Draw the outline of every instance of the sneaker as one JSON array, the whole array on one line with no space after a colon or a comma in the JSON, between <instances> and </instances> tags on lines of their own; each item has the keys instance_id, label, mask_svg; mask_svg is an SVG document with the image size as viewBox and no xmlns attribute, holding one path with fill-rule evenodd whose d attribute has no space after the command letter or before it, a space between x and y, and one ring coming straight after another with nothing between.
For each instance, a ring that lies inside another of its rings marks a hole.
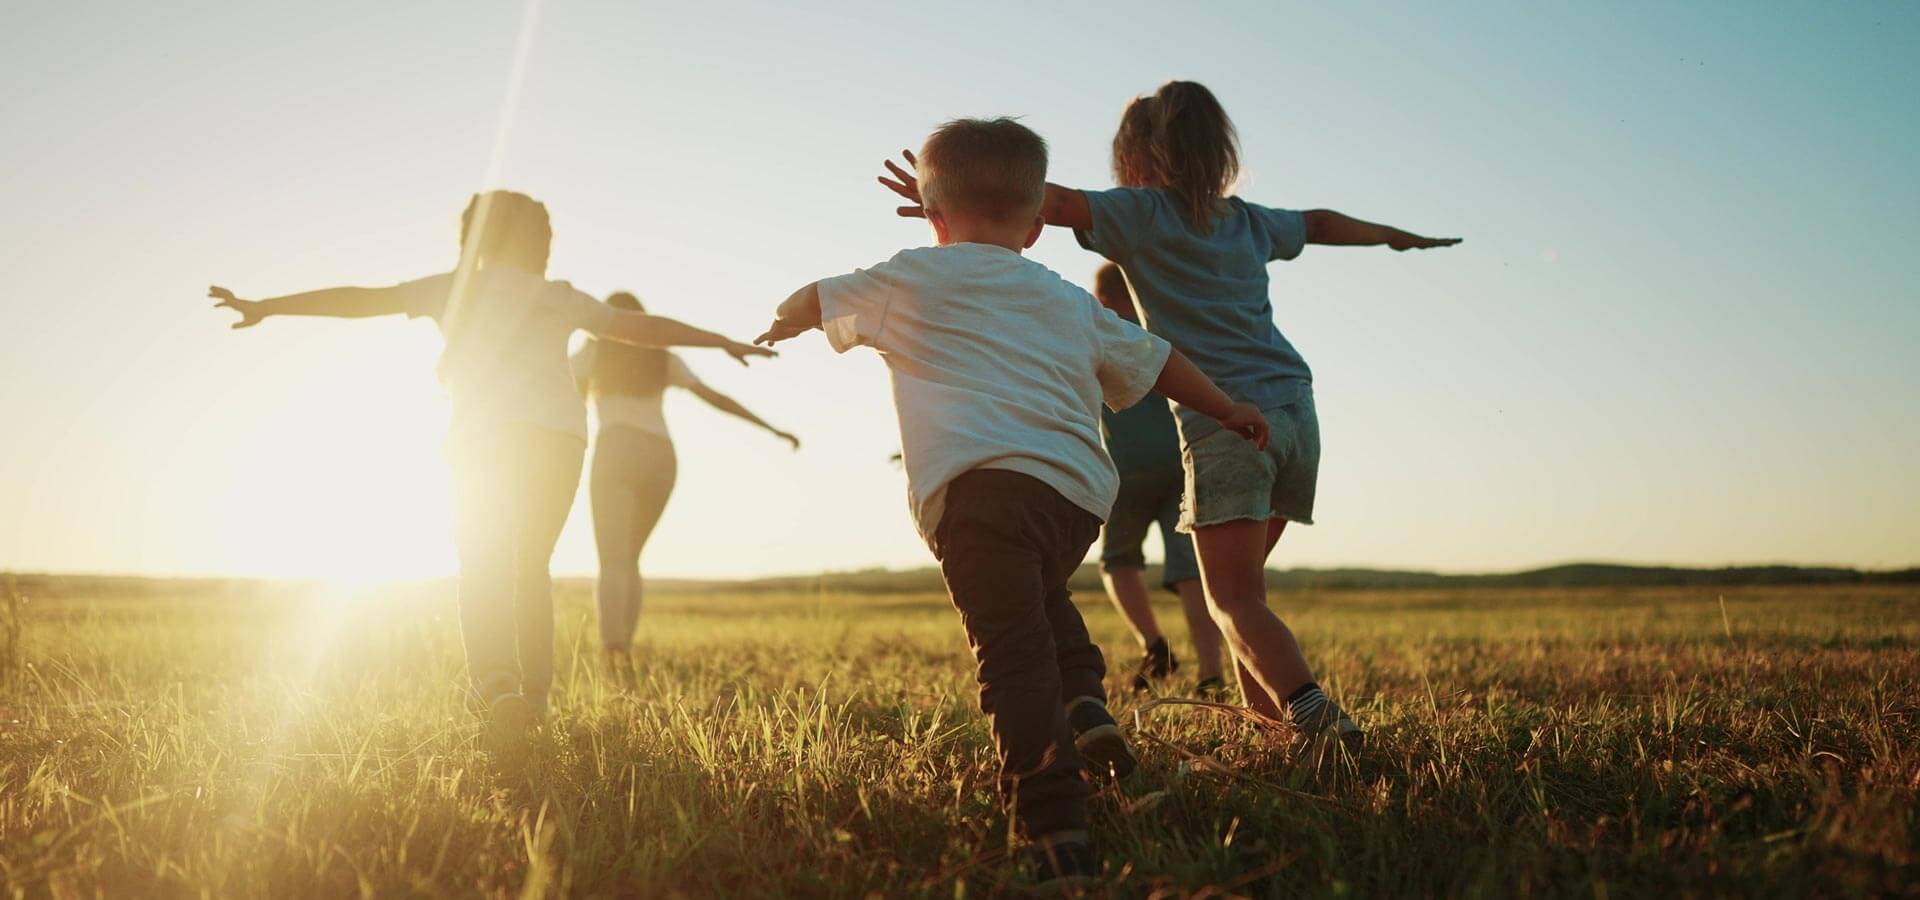
<instances>
[{"instance_id":1,"label":"sneaker","mask_svg":"<svg viewBox=\"0 0 1920 900\"><path fill-rule=\"evenodd\" d=\"M498 696L489 704L485 731L487 751L503 769L516 769L524 764L530 751L533 735L539 720L539 715L533 704L519 693L506 693Z\"/></svg>"},{"instance_id":2,"label":"sneaker","mask_svg":"<svg viewBox=\"0 0 1920 900\"><path fill-rule=\"evenodd\" d=\"M1145 692L1149 690L1152 683L1166 678L1177 669L1177 662L1166 639L1162 637L1157 639L1146 648L1133 679L1133 689L1137 692Z\"/></svg>"},{"instance_id":3,"label":"sneaker","mask_svg":"<svg viewBox=\"0 0 1920 900\"><path fill-rule=\"evenodd\" d=\"M1035 892L1044 894L1076 894L1094 885L1100 872L1099 861L1085 832L1076 831L1043 836L1035 841L1029 850L1035 883Z\"/></svg>"},{"instance_id":4,"label":"sneaker","mask_svg":"<svg viewBox=\"0 0 1920 900\"><path fill-rule=\"evenodd\" d=\"M1338 717L1320 730L1307 733L1305 743L1302 748L1304 755L1318 764L1336 758L1342 752L1349 757L1359 754L1365 745L1365 732L1345 714L1341 713Z\"/></svg>"},{"instance_id":5,"label":"sneaker","mask_svg":"<svg viewBox=\"0 0 1920 900\"><path fill-rule=\"evenodd\" d=\"M1339 718L1333 729L1334 733L1349 754L1357 754L1365 747L1365 732L1344 713Z\"/></svg>"},{"instance_id":6,"label":"sneaker","mask_svg":"<svg viewBox=\"0 0 1920 900\"><path fill-rule=\"evenodd\" d=\"M1225 698L1227 691L1227 686L1222 676L1210 676L1199 681L1195 687L1195 695L1200 699L1218 702Z\"/></svg>"},{"instance_id":7,"label":"sneaker","mask_svg":"<svg viewBox=\"0 0 1920 900\"><path fill-rule=\"evenodd\" d=\"M1137 766L1137 761L1117 723L1101 701L1093 697L1078 697L1067 705L1067 719L1075 737L1075 746L1084 761L1086 769L1092 775L1121 779L1132 773Z\"/></svg>"}]
</instances>

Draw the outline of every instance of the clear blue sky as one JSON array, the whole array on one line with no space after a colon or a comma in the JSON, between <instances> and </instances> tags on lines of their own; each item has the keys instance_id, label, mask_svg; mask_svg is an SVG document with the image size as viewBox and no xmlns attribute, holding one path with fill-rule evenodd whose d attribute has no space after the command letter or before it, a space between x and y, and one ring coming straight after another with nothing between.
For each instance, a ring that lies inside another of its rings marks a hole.
<instances>
[{"instance_id":1,"label":"clear blue sky","mask_svg":"<svg viewBox=\"0 0 1920 900\"><path fill-rule=\"evenodd\" d=\"M1580 558L1691 563L1778 561L1887 565L1920 563L1920 179L1912 169L1920 134L1920 6L1709 4L1472 5L1166 4L640 4L567 0L542 9L502 180L547 202L556 222L553 273L596 293L629 287L665 314L750 337L791 288L929 240L872 181L880 161L955 115L1018 114L1053 143L1055 181L1105 187L1107 145L1122 104L1173 76L1209 83L1239 122L1248 167L1241 193L1268 205L1331 207L1468 242L1429 254L1321 248L1273 270L1278 323L1314 365L1326 447L1317 526L1288 534L1274 564L1507 568ZM0 267L8 297L0 312L0 569L410 576L451 570L433 327L426 323L277 321L237 335L201 299L209 282L259 296L335 284L385 284L449 267L457 213L486 170L522 9L511 3L71 4L12 9L0 34ZM884 369L872 355L835 356L816 338L753 370L689 350L695 371L807 441L798 455L682 396L668 404L681 455L681 485L646 562L658 574L736 575L928 562L907 515ZM1033 257L1083 282L1097 262L1061 231L1044 237ZM558 571L592 570L583 501L555 559Z\"/></svg>"}]
</instances>

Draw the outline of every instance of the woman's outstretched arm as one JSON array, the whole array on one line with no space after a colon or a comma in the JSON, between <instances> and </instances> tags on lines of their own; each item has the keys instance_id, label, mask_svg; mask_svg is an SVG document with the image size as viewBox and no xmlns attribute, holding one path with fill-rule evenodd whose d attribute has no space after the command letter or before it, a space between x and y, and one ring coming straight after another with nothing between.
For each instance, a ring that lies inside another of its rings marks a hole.
<instances>
[{"instance_id":1,"label":"woman's outstretched arm","mask_svg":"<svg viewBox=\"0 0 1920 900\"><path fill-rule=\"evenodd\" d=\"M694 384L689 387L690 391L714 408L748 422L769 432L778 438L787 441L796 451L801 444L796 436L772 426L732 398L704 384Z\"/></svg>"},{"instance_id":2,"label":"woman's outstretched arm","mask_svg":"<svg viewBox=\"0 0 1920 900\"><path fill-rule=\"evenodd\" d=\"M606 338L639 346L662 348L675 346L719 348L744 365L750 357L772 357L778 354L772 350L736 341L719 334L692 326L671 318L632 311L618 311L611 326L603 333Z\"/></svg>"},{"instance_id":3,"label":"woman's outstretched arm","mask_svg":"<svg viewBox=\"0 0 1920 900\"><path fill-rule=\"evenodd\" d=\"M325 289L261 300L247 300L239 298L226 288L217 286L210 287L208 296L216 299L215 308L229 308L240 314L241 319L231 326L235 329L252 327L267 317L283 315L355 318L405 313L406 309L404 289L406 285L383 288L342 287Z\"/></svg>"}]
</instances>

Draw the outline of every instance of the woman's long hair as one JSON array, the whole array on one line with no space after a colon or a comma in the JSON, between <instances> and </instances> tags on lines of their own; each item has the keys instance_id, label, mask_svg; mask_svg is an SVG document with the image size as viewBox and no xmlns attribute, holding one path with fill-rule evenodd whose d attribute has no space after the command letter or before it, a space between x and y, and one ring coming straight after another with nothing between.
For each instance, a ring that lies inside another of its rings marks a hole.
<instances>
[{"instance_id":1,"label":"woman's long hair","mask_svg":"<svg viewBox=\"0 0 1920 900\"><path fill-rule=\"evenodd\" d=\"M645 396L661 393L666 386L669 357L667 350L641 347L596 338L593 348L590 388L593 392ZM618 309L643 313L644 307L634 294L619 292L608 297L608 304Z\"/></svg>"},{"instance_id":2,"label":"woman's long hair","mask_svg":"<svg viewBox=\"0 0 1920 900\"><path fill-rule=\"evenodd\" d=\"M1211 91L1196 82L1170 81L1148 96L1135 98L1126 109L1112 143L1112 169L1116 181L1120 186L1161 188L1176 195L1192 225L1203 232L1210 231L1222 199L1230 194L1239 173L1237 130Z\"/></svg>"}]
</instances>

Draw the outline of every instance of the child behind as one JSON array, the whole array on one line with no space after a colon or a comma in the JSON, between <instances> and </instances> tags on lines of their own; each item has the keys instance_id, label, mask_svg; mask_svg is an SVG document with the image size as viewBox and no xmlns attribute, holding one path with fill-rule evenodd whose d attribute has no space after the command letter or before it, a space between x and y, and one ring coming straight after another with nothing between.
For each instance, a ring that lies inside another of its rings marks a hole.
<instances>
[{"instance_id":1,"label":"child behind","mask_svg":"<svg viewBox=\"0 0 1920 900\"><path fill-rule=\"evenodd\" d=\"M1084 291L1021 254L1040 234L1047 154L1042 138L1010 119L950 121L928 138L918 163L938 247L905 250L880 265L807 285L783 303L762 342L769 344L821 326L836 351L872 345L888 364L899 420L911 505L920 531L937 560L976 657L982 705L995 737L1002 789L1014 798L1016 823L1033 844L1038 877L1047 882L1079 881L1098 872L1088 837L1083 768L1123 777L1135 761L1105 705L1103 658L1070 600L1066 582L1085 556L1115 498L1118 477L1100 442L1099 407L1128 407L1155 388L1239 434L1264 444L1265 423L1250 405L1233 403L1165 342L1110 313Z\"/></svg>"}]
</instances>

